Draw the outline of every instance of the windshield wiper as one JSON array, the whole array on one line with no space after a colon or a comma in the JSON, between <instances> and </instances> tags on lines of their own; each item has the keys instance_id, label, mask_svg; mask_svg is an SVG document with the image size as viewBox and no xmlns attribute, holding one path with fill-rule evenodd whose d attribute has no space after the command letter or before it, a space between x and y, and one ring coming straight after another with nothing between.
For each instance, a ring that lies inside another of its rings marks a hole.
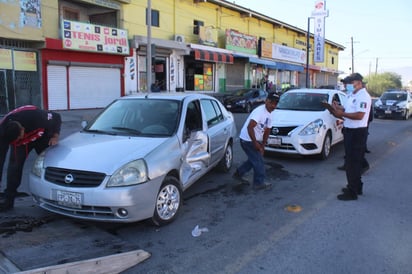
<instances>
[{"instance_id":1,"label":"windshield wiper","mask_svg":"<svg viewBox=\"0 0 412 274\"><path fill-rule=\"evenodd\" d=\"M93 133L103 134L116 135L116 133L112 132L105 131L101 130L93 129L83 129L83 131Z\"/></svg>"},{"instance_id":2,"label":"windshield wiper","mask_svg":"<svg viewBox=\"0 0 412 274\"><path fill-rule=\"evenodd\" d=\"M113 127L111 128L117 130L121 131L125 131L132 134L137 135L141 135L141 132L138 130L132 128L122 127Z\"/></svg>"}]
</instances>

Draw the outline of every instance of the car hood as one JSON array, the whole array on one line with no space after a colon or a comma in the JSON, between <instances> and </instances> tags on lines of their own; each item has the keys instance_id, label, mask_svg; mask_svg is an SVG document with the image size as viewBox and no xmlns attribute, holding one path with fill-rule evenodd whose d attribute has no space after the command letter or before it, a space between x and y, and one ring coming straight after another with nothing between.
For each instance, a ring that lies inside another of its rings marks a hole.
<instances>
[{"instance_id":1,"label":"car hood","mask_svg":"<svg viewBox=\"0 0 412 274\"><path fill-rule=\"evenodd\" d=\"M44 167L50 166L68 169L82 170L86 170L111 174L121 166L133 160L144 157L168 139L169 138L152 138L142 137L116 136L78 132L60 141L58 145L49 148L45 156Z\"/></svg>"},{"instance_id":2,"label":"car hood","mask_svg":"<svg viewBox=\"0 0 412 274\"><path fill-rule=\"evenodd\" d=\"M315 120L323 117L327 115L326 111L302 111L286 110L282 110L276 109L272 113L272 126L294 126L305 125Z\"/></svg>"}]
</instances>

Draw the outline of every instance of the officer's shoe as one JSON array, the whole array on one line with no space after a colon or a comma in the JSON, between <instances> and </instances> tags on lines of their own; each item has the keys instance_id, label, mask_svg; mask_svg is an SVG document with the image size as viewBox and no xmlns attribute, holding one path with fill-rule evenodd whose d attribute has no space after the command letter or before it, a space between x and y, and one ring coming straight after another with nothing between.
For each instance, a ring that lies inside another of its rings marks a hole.
<instances>
[{"instance_id":1,"label":"officer's shoe","mask_svg":"<svg viewBox=\"0 0 412 274\"><path fill-rule=\"evenodd\" d=\"M14 205L14 199L11 199L4 198L0 199L0 212L3 212L13 209Z\"/></svg>"},{"instance_id":2,"label":"officer's shoe","mask_svg":"<svg viewBox=\"0 0 412 274\"><path fill-rule=\"evenodd\" d=\"M357 194L352 191L348 189L349 190L343 193L344 194L337 195L337 199L340 200L344 201L357 200Z\"/></svg>"},{"instance_id":3,"label":"officer's shoe","mask_svg":"<svg viewBox=\"0 0 412 274\"><path fill-rule=\"evenodd\" d=\"M272 184L270 183L265 183L267 182L257 185L253 185L253 190L270 190L272 188Z\"/></svg>"},{"instance_id":4,"label":"officer's shoe","mask_svg":"<svg viewBox=\"0 0 412 274\"><path fill-rule=\"evenodd\" d=\"M357 195L363 195L363 192L362 187L357 191ZM343 190L342 191L343 193L350 192L350 190L346 187L341 189Z\"/></svg>"}]
</instances>

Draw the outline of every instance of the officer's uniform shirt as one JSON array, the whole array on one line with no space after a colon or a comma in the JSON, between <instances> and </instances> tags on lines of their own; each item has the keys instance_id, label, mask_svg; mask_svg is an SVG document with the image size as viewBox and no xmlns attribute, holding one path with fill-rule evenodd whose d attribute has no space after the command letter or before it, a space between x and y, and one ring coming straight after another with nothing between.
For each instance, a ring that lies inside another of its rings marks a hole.
<instances>
[{"instance_id":1,"label":"officer's uniform shirt","mask_svg":"<svg viewBox=\"0 0 412 274\"><path fill-rule=\"evenodd\" d=\"M368 126L368 122L371 105L371 98L366 89L362 88L354 94L353 93L348 96L346 103L344 107L346 113L364 112L365 114L361 120L355 120L345 117L344 122L344 127L349 128L363 128Z\"/></svg>"}]
</instances>

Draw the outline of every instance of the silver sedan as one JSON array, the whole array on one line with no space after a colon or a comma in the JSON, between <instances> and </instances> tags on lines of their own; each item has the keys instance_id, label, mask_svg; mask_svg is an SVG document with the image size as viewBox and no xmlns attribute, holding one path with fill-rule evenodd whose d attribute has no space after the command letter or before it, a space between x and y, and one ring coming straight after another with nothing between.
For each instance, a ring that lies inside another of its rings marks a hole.
<instances>
[{"instance_id":1,"label":"silver sedan","mask_svg":"<svg viewBox=\"0 0 412 274\"><path fill-rule=\"evenodd\" d=\"M57 146L51 147L37 158L29 178L30 192L39 206L49 211L76 218L98 221L117 222L134 222L150 218L157 225L163 225L173 221L182 207L182 192L216 166L227 173L230 169L233 161L233 144L237 133L233 115L215 98L206 95L181 93L179 94L153 94L138 96L123 97L110 104L89 124L81 131L61 140Z\"/></svg>"}]
</instances>

